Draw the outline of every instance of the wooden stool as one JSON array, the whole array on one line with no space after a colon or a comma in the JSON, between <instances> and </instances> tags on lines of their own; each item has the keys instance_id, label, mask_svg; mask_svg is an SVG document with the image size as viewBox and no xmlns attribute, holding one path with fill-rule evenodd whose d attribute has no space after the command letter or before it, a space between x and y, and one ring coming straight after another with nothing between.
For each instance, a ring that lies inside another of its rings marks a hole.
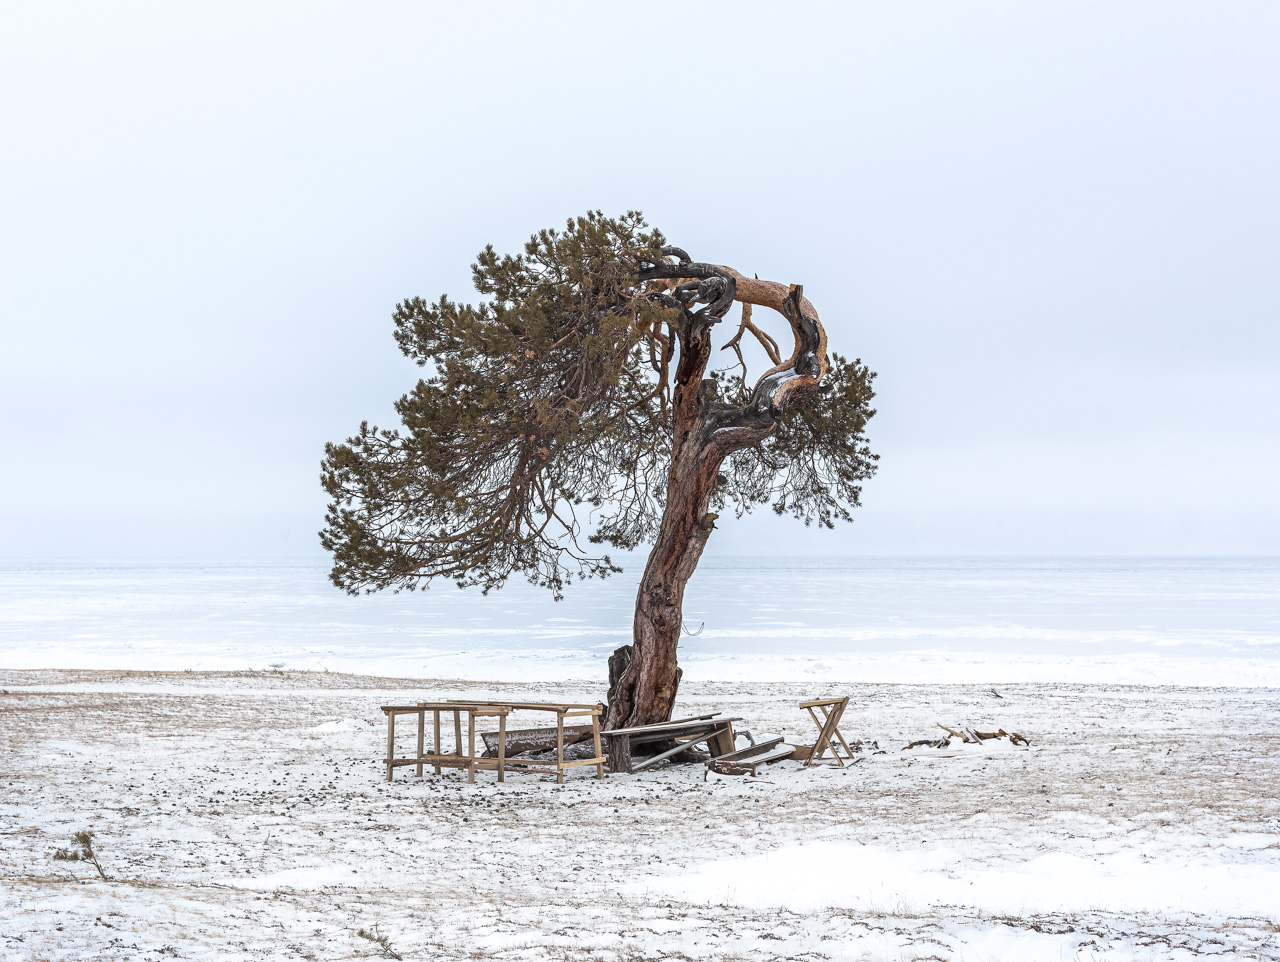
<instances>
[{"instance_id":1,"label":"wooden stool","mask_svg":"<svg viewBox=\"0 0 1280 962\"><path fill-rule=\"evenodd\" d=\"M839 730L838 725L849 701L848 697L843 698L818 700L799 703L799 707L807 710L819 731L819 735L808 758L803 761L806 767L819 763L822 755L829 748L836 764L844 768L844 761L832 741L833 735L844 748L846 758L852 759L852 752ZM820 721L815 709L823 713Z\"/></svg>"}]
</instances>

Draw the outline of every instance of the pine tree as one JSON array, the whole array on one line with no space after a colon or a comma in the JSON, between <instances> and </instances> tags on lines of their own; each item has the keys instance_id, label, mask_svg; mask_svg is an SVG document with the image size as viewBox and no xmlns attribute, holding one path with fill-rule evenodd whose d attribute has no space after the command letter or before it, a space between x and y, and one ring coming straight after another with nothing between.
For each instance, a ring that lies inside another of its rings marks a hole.
<instances>
[{"instance_id":1,"label":"pine tree","mask_svg":"<svg viewBox=\"0 0 1280 962\"><path fill-rule=\"evenodd\" d=\"M593 212L531 237L522 254L500 256L487 246L472 267L479 305L407 299L394 310L396 343L428 374L395 405L402 427L384 431L365 423L346 443L326 445L322 481L331 501L320 540L333 555L332 582L350 592L424 587L437 578L489 592L517 573L561 596L572 577L608 576L621 570L603 549L653 545L637 594L632 645L611 662L608 727L669 719L679 678L676 659L684 591L721 512L731 506L739 516L761 505L828 528L848 519L876 462L864 436L876 376L862 364L827 352L826 332L801 287L749 278L730 268L692 260L632 211L616 219ZM725 345L739 362L731 369L710 372L714 328L736 302L742 305L738 329ZM789 357L752 318L752 307L770 307L788 321L795 342ZM758 342L774 365L750 384L741 348L746 333Z\"/></svg>"}]
</instances>

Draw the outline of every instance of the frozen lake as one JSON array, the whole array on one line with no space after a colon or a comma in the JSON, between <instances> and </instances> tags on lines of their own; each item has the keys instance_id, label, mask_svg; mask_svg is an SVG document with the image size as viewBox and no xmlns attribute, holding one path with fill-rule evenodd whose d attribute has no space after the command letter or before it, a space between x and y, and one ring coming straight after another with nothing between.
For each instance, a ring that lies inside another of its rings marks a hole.
<instances>
[{"instance_id":1,"label":"frozen lake","mask_svg":"<svg viewBox=\"0 0 1280 962\"><path fill-rule=\"evenodd\" d=\"M705 559L687 594L681 662L698 677L725 680L838 680L938 682L1089 681L1207 685L1280 685L1280 559L1071 559L851 558L827 560ZM181 564L0 564L0 668L208 669L285 667L429 677L507 680L603 677L607 654L629 640L634 590L642 562L635 560L622 577L572 585L563 603L520 581L488 596L442 584L426 592L350 597L329 585L324 562Z\"/></svg>"}]
</instances>

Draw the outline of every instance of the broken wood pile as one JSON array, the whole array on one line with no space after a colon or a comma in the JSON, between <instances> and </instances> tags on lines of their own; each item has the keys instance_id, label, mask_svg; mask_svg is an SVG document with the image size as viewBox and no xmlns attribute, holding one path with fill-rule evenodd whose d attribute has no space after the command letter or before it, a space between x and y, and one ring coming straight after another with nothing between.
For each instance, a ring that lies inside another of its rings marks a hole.
<instances>
[{"instance_id":1,"label":"broken wood pile","mask_svg":"<svg viewBox=\"0 0 1280 962\"><path fill-rule=\"evenodd\" d=\"M937 739L923 739L914 741L905 746L904 751L924 746L939 749L950 747L952 738L959 738L964 744L981 744L986 741L1005 739L1012 745L1020 747L1029 747L1030 743L1025 737L1017 733L1010 733L1001 728L994 732L985 732L972 728L953 728L938 723L938 727L946 731L947 735Z\"/></svg>"},{"instance_id":2,"label":"broken wood pile","mask_svg":"<svg viewBox=\"0 0 1280 962\"><path fill-rule=\"evenodd\" d=\"M783 737L779 736L755 744L747 748L741 749L710 759L705 763L709 770L724 775L756 775L760 766L769 764L793 757L794 746L783 744Z\"/></svg>"},{"instance_id":3,"label":"broken wood pile","mask_svg":"<svg viewBox=\"0 0 1280 962\"><path fill-rule=\"evenodd\" d=\"M633 774L705 742L713 756L719 757L734 752L736 746L732 724L742 718L720 718L718 712L674 720L669 722L609 730L599 734L608 741L607 755L611 772ZM640 761L633 761L634 748L663 742L662 750Z\"/></svg>"},{"instance_id":4,"label":"broken wood pile","mask_svg":"<svg viewBox=\"0 0 1280 962\"><path fill-rule=\"evenodd\" d=\"M862 745L852 748L838 728L850 698L844 697L801 702L818 731L813 746L785 744L781 736L758 741L748 732L739 733L751 744L739 749L733 725L743 719L715 712L653 724L603 731L598 728L603 705L449 699L445 701L381 707L387 719L386 778L390 782L396 767L413 766L420 777L427 765L437 774L445 767L463 768L472 783L478 770L494 770L502 782L507 771L547 772L563 783L565 770L582 765L595 765L598 779L604 777L606 754L609 771L632 775L666 760L705 761L709 772L732 775L756 775L763 766L787 759L801 760L806 767L819 763L830 752L830 763L842 766ZM396 756L395 719L404 715L417 716L416 751L408 757ZM555 713L556 726L521 729L508 728L508 715L529 710ZM441 715L453 715L453 751L443 748ZM498 731L479 732L477 720L496 718ZM431 749L427 751L427 716L431 714ZM484 741L483 754L476 754L476 735ZM566 720L581 718L590 724L565 724ZM463 715L467 715L467 738L463 738ZM708 752L694 750L704 744Z\"/></svg>"}]
</instances>

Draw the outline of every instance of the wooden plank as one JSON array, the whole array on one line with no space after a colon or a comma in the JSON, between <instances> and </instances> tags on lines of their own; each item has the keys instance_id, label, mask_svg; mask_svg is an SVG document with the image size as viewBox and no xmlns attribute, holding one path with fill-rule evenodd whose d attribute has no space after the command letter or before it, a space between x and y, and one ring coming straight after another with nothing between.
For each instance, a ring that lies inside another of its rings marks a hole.
<instances>
[{"instance_id":1,"label":"wooden plank","mask_svg":"<svg viewBox=\"0 0 1280 962\"><path fill-rule=\"evenodd\" d=\"M594 758L565 761L562 767L566 769L592 765L599 766L603 759L599 757Z\"/></svg>"},{"instance_id":2,"label":"wooden plank","mask_svg":"<svg viewBox=\"0 0 1280 962\"><path fill-rule=\"evenodd\" d=\"M724 721L732 722L744 720L739 717L720 719L716 717L721 713L712 713L712 714L641 726L635 726L619 729L606 730L601 733L607 736L612 735L632 734L663 731L671 728L675 728L702 723L714 718L717 723Z\"/></svg>"},{"instance_id":3,"label":"wooden plank","mask_svg":"<svg viewBox=\"0 0 1280 962\"><path fill-rule=\"evenodd\" d=\"M514 710L545 710L549 711L592 710L598 713L604 709L600 703L590 704L539 702L521 702L497 700L481 700L447 699L446 703L451 705L456 704L466 706L505 707Z\"/></svg>"},{"instance_id":4,"label":"wooden plank","mask_svg":"<svg viewBox=\"0 0 1280 962\"><path fill-rule=\"evenodd\" d=\"M498 748L498 763L497 767L498 775L498 781L501 782L505 781L504 764L506 757L506 712L503 712L499 719Z\"/></svg>"},{"instance_id":5,"label":"wooden plank","mask_svg":"<svg viewBox=\"0 0 1280 962\"><path fill-rule=\"evenodd\" d=\"M391 706L379 706L384 713L413 714L421 710L432 710L436 709L447 710L466 710L469 706L463 703L444 702L438 703L425 702L419 705Z\"/></svg>"},{"instance_id":6,"label":"wooden plank","mask_svg":"<svg viewBox=\"0 0 1280 962\"><path fill-rule=\"evenodd\" d=\"M791 757L791 746L779 745L764 754L745 759L735 760L716 759L708 764L711 769L719 774L732 775L750 774L755 777L761 766L774 763Z\"/></svg>"},{"instance_id":7,"label":"wooden plank","mask_svg":"<svg viewBox=\"0 0 1280 962\"><path fill-rule=\"evenodd\" d=\"M650 734L660 734L684 728L694 729L707 728L728 722L741 722L742 718L714 718L710 717L706 719L682 719L678 722L662 722L652 725L637 725L631 728L612 728L599 733L606 737L616 734L628 734L632 736Z\"/></svg>"},{"instance_id":8,"label":"wooden plank","mask_svg":"<svg viewBox=\"0 0 1280 962\"><path fill-rule=\"evenodd\" d=\"M725 729L716 731L708 741L708 747L713 755L720 755L732 752L736 744L731 723L727 723Z\"/></svg>"},{"instance_id":9,"label":"wooden plank","mask_svg":"<svg viewBox=\"0 0 1280 962\"><path fill-rule=\"evenodd\" d=\"M452 755L439 757L438 761L441 766L446 767L466 768L470 761ZM384 759L384 764L389 764L396 767L412 766L418 764L418 759L414 757L392 759L389 763ZM423 756L424 761L432 761L434 756Z\"/></svg>"},{"instance_id":10,"label":"wooden plank","mask_svg":"<svg viewBox=\"0 0 1280 962\"><path fill-rule=\"evenodd\" d=\"M659 741L689 737L709 732L726 723L730 724L741 719L717 719L712 721L685 724L665 730L644 731L624 736L629 738L633 746ZM609 736L610 732L601 732L605 737Z\"/></svg>"},{"instance_id":11,"label":"wooden plank","mask_svg":"<svg viewBox=\"0 0 1280 962\"><path fill-rule=\"evenodd\" d=\"M733 761L744 760L756 755L765 753L774 748L783 742L783 736L778 736L769 740L760 742L755 745L713 758L705 764L709 765L718 761Z\"/></svg>"}]
</instances>

